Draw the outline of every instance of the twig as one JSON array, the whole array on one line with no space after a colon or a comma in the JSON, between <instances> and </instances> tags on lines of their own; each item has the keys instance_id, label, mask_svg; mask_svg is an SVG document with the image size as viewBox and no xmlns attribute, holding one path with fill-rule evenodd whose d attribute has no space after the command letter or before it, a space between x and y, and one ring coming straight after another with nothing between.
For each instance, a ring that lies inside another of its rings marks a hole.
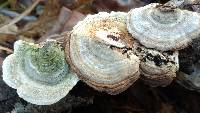
<instances>
[{"instance_id":1,"label":"twig","mask_svg":"<svg viewBox=\"0 0 200 113\"><path fill-rule=\"evenodd\" d=\"M7 16L14 18L19 16L20 14L16 12L5 9L0 9L0 13ZM38 19L34 16L24 16L25 17L21 19L23 20L28 21L35 21Z\"/></svg>"},{"instance_id":2,"label":"twig","mask_svg":"<svg viewBox=\"0 0 200 113\"><path fill-rule=\"evenodd\" d=\"M0 5L0 9L3 8L9 4L9 2L7 1L5 2Z\"/></svg>"},{"instance_id":3,"label":"twig","mask_svg":"<svg viewBox=\"0 0 200 113\"><path fill-rule=\"evenodd\" d=\"M13 50L6 47L4 47L0 45L0 50L4 50L10 53L13 53Z\"/></svg>"},{"instance_id":4,"label":"twig","mask_svg":"<svg viewBox=\"0 0 200 113\"><path fill-rule=\"evenodd\" d=\"M4 26L0 28L0 32L3 28L4 29L8 28L19 21L30 13L40 1L41 0L36 0L29 8L20 15L12 20L9 24L5 25Z\"/></svg>"}]
</instances>

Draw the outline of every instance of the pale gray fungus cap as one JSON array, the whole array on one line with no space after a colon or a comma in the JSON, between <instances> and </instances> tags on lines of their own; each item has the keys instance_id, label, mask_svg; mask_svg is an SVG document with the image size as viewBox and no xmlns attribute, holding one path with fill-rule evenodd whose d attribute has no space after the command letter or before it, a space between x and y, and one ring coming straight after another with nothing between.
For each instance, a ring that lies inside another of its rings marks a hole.
<instances>
[{"instance_id":1,"label":"pale gray fungus cap","mask_svg":"<svg viewBox=\"0 0 200 113\"><path fill-rule=\"evenodd\" d=\"M176 8L172 6L154 3L140 8L136 8L129 11L127 19L127 25L128 31L132 34L133 38L136 38L143 45L148 48L154 48L158 50L164 51L173 50L177 50L182 49L188 46L188 45L192 40L193 39L198 38L198 37L200 33L200 14L193 12Z\"/></svg>"},{"instance_id":2,"label":"pale gray fungus cap","mask_svg":"<svg viewBox=\"0 0 200 113\"><path fill-rule=\"evenodd\" d=\"M178 72L177 77L177 82L181 85L188 89L192 90L196 90L196 91L200 92L200 63L198 60L198 62L194 64L194 69L192 73L188 74L181 71Z\"/></svg>"}]
</instances>

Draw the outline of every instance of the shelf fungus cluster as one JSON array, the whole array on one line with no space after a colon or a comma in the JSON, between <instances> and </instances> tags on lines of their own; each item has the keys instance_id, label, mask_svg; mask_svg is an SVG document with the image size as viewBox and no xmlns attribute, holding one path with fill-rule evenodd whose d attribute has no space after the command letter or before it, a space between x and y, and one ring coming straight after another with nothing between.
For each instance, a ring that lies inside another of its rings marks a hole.
<instances>
[{"instance_id":1,"label":"shelf fungus cluster","mask_svg":"<svg viewBox=\"0 0 200 113\"><path fill-rule=\"evenodd\" d=\"M133 9L127 13L118 12L104 13L99 13L95 15L89 15L82 21L77 24L71 32L70 39L66 47L67 59L73 66L72 67L73 71L78 73L79 78L85 82L90 86L100 91L105 91L111 94L117 94L128 88L134 82L139 78L140 78L148 84L152 86L164 86L169 85L176 76L176 72L179 70L178 50L182 49L188 46L192 40L198 38L200 31L199 27L200 21L200 14L193 12L179 9L171 5L152 4L139 8ZM140 72L141 77L138 76Z\"/></svg>"},{"instance_id":2,"label":"shelf fungus cluster","mask_svg":"<svg viewBox=\"0 0 200 113\"><path fill-rule=\"evenodd\" d=\"M59 45L56 41L50 40L47 41L42 44L38 45L39 44L28 43L20 40L14 43L14 53L10 55L4 60L3 65L3 80L11 87L17 89L17 92L19 96L29 102L39 105L45 105L52 104L58 101L62 98L67 95L70 90L75 86L79 79L77 78L76 74L71 73L68 68L68 65L65 60L64 53Z\"/></svg>"},{"instance_id":3,"label":"shelf fungus cluster","mask_svg":"<svg viewBox=\"0 0 200 113\"><path fill-rule=\"evenodd\" d=\"M14 53L6 58L3 64L3 78L6 83L17 90L19 96L32 103L39 104L51 104L57 101L66 95L73 87L79 79L95 89L101 91L114 95L124 91L136 81L140 78L147 84L154 87L159 86L164 86L169 85L176 76L176 73L179 69L179 55L178 51L185 48L190 45L191 41L198 38L200 33L200 14L193 12L179 9L168 4L163 5L154 3L140 8L133 9L127 13L123 12L113 12L109 13L103 12L93 15L88 15L84 20L77 23L73 28L69 35L65 37L66 41L65 51L62 51L58 44L54 41L48 41L41 45L32 44L21 41L17 41L15 44ZM199 65L194 66L196 71L191 74L199 78L193 81L198 87L200 86L199 69ZM181 77L186 75L179 74L180 78Z\"/></svg>"}]
</instances>

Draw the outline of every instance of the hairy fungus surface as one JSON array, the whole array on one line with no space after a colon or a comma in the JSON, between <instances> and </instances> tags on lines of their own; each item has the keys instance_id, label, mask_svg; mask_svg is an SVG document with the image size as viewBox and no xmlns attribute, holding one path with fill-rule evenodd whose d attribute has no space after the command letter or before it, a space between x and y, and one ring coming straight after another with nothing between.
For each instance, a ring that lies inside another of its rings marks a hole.
<instances>
[{"instance_id":1,"label":"hairy fungus surface","mask_svg":"<svg viewBox=\"0 0 200 113\"><path fill-rule=\"evenodd\" d=\"M37 44L30 43L19 40L19 41L15 42L14 47L14 54L9 55L3 62L3 80L11 87L17 89L17 92L20 97L31 103L39 105L47 105L52 104L58 101L62 98L67 95L70 90L75 86L79 79L77 78L75 74L71 73L70 72L68 68L68 64L66 63L64 55L64 52L56 41L50 40L49 40L44 43L39 45Z\"/></svg>"},{"instance_id":2,"label":"hairy fungus surface","mask_svg":"<svg viewBox=\"0 0 200 113\"><path fill-rule=\"evenodd\" d=\"M112 12L110 13L102 12L95 15L91 15L87 16L84 20L78 23L73 29L68 46L66 49L66 53L70 52L69 53L70 57L69 55L68 61L74 65L74 71L78 73L79 78L86 82L90 86L100 91L105 91L110 94L117 94L125 90L138 79L140 74L139 71L139 64L140 62L138 57L136 56L129 50L133 43L134 43L134 39L128 34L126 27L126 18L127 14L120 12Z\"/></svg>"},{"instance_id":3,"label":"hairy fungus surface","mask_svg":"<svg viewBox=\"0 0 200 113\"><path fill-rule=\"evenodd\" d=\"M188 45L192 40L193 39L198 38L198 37L200 33L200 14L193 12L176 8L174 6L157 4L158 3L154 3L140 8L136 8L129 11L127 21L127 26L128 30L132 35L135 38L143 45L148 48L155 48L155 49L163 51L174 50L182 49L188 46Z\"/></svg>"}]
</instances>

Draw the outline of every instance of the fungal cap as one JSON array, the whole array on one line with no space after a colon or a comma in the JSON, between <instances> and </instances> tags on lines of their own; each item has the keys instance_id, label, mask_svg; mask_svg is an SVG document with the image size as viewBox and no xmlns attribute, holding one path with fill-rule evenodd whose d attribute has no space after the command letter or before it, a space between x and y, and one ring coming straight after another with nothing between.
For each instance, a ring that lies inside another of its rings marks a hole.
<instances>
[{"instance_id":1,"label":"fungal cap","mask_svg":"<svg viewBox=\"0 0 200 113\"><path fill-rule=\"evenodd\" d=\"M199 62L194 65L194 70L191 74L187 74L183 72L180 71L179 73L178 71L177 82L186 88L192 90L196 90L200 92L200 66Z\"/></svg>"},{"instance_id":2,"label":"fungal cap","mask_svg":"<svg viewBox=\"0 0 200 113\"><path fill-rule=\"evenodd\" d=\"M66 48L66 52L70 51L70 58L67 60L74 65L74 71L78 73L79 78L85 82L92 87L100 91L105 91L111 94L117 94L125 90L135 81L139 78L139 64L140 62L138 57L133 54L128 53L122 54L122 49L125 48L133 42L133 40L127 31L126 26L126 19L127 13L117 12L105 13L102 12L95 15L90 15L76 25L73 30L70 39L70 46Z\"/></svg>"},{"instance_id":3,"label":"fungal cap","mask_svg":"<svg viewBox=\"0 0 200 113\"><path fill-rule=\"evenodd\" d=\"M159 86L164 86L169 85L176 76L176 71L177 71L179 67L178 58L178 53L177 51L173 52L161 52L154 49L150 49L146 48L138 43L137 43L133 45L134 47L134 53L138 55L139 56L141 61L140 66L141 77L143 81L147 84L154 87Z\"/></svg>"},{"instance_id":4,"label":"fungal cap","mask_svg":"<svg viewBox=\"0 0 200 113\"><path fill-rule=\"evenodd\" d=\"M170 84L176 76L176 71L177 71L179 67L178 60L178 52L176 51L171 54L173 55L170 55L166 53L160 53L157 51L149 51L151 54L153 59L151 62L151 58L149 59L147 58L146 62L142 62L140 67L142 72L141 72L144 76L143 75L143 80L150 85L155 87L158 86L166 86Z\"/></svg>"},{"instance_id":5,"label":"fungal cap","mask_svg":"<svg viewBox=\"0 0 200 113\"><path fill-rule=\"evenodd\" d=\"M70 90L75 86L78 81L78 79L75 74L70 73L68 67L68 65L65 60L64 53L59 45L56 41L50 40L41 45L25 42L20 40L14 43L14 54L9 55L3 62L3 80L11 87L17 89L17 92L20 97L31 103L39 105L47 105L52 104L58 101L62 98L67 95Z\"/></svg>"},{"instance_id":6,"label":"fungal cap","mask_svg":"<svg viewBox=\"0 0 200 113\"><path fill-rule=\"evenodd\" d=\"M132 42L129 40L133 40L134 39L129 39L130 36L129 35L127 32L126 25L126 19L127 13L121 12L114 12L108 13L104 12L100 12L100 13L93 15L89 15L82 21L78 22L76 26L73 27L73 34L80 35L82 35L90 37L97 41L110 45L117 47L122 48L126 46L127 42ZM126 36L127 37L129 38L127 40ZM125 38L123 38L124 36Z\"/></svg>"},{"instance_id":7,"label":"fungal cap","mask_svg":"<svg viewBox=\"0 0 200 113\"><path fill-rule=\"evenodd\" d=\"M137 39L140 43L148 48L155 48L155 49L164 51L171 50L176 50L184 48L194 39L198 37L200 33L200 16L198 13L179 9L172 6L166 5L162 5L155 3L139 8L133 9L128 13L127 24L128 31L132 34L133 37Z\"/></svg>"}]
</instances>

